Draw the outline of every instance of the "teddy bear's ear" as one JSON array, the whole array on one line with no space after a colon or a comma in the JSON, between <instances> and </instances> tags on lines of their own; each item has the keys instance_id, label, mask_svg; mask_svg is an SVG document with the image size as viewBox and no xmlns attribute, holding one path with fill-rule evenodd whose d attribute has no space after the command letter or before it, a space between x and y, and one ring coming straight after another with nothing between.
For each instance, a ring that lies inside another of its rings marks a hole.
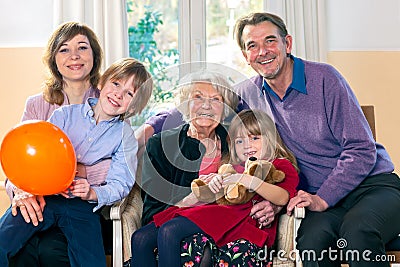
<instances>
[{"instance_id":1,"label":"teddy bear's ear","mask_svg":"<svg viewBox=\"0 0 400 267\"><path fill-rule=\"evenodd\" d=\"M246 168L244 173L260 178L260 179L264 180L267 176L268 175L272 165L273 164L268 161L264 160L259 160L255 161L250 161L246 162L247 164Z\"/></svg>"},{"instance_id":2,"label":"teddy bear's ear","mask_svg":"<svg viewBox=\"0 0 400 267\"><path fill-rule=\"evenodd\" d=\"M225 174L229 173L230 174L235 174L236 172L236 171L231 164L224 164L220 166L218 170L218 174Z\"/></svg>"},{"instance_id":3,"label":"teddy bear's ear","mask_svg":"<svg viewBox=\"0 0 400 267\"><path fill-rule=\"evenodd\" d=\"M265 176L266 178L270 173L271 172L273 171L274 167L272 163L268 161L267 161L264 160L260 162L260 166L259 169L260 167L262 174L262 176L265 180Z\"/></svg>"},{"instance_id":4,"label":"teddy bear's ear","mask_svg":"<svg viewBox=\"0 0 400 267\"><path fill-rule=\"evenodd\" d=\"M252 164L257 161L257 158L255 157L250 157L246 160L245 165L245 170L247 170L250 166Z\"/></svg>"}]
</instances>

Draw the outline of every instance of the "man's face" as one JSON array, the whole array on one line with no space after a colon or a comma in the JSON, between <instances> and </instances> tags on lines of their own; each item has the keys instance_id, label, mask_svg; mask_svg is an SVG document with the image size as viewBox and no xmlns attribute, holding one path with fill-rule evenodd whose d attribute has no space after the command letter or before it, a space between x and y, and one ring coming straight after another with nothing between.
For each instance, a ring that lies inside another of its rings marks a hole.
<instances>
[{"instance_id":1,"label":"man's face","mask_svg":"<svg viewBox=\"0 0 400 267\"><path fill-rule=\"evenodd\" d=\"M244 49L242 52L248 63L255 71L267 79L273 79L278 76L286 63L287 54L291 52L292 40L291 36L289 34L283 39L279 34L278 28L270 22L266 21L255 25L248 25L244 27L242 37L244 45Z\"/></svg>"}]
</instances>

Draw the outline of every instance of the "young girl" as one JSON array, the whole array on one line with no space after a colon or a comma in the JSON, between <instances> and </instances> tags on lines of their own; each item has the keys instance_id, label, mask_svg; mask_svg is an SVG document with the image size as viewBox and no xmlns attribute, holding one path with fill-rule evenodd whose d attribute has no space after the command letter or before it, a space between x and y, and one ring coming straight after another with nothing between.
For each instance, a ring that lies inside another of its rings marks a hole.
<instances>
[{"instance_id":1,"label":"young girl","mask_svg":"<svg viewBox=\"0 0 400 267\"><path fill-rule=\"evenodd\" d=\"M284 181L275 185L269 184L253 176L240 174L233 175L223 180L219 175L211 174L214 178L210 181L209 188L215 192L220 190L225 182L239 181L248 188L258 193L247 203L239 205L222 206L214 203L194 207L180 208L171 213L172 208L153 217L156 225L167 229L176 236L180 235L182 227L189 227L191 222L202 230L195 240L190 244L182 243L183 264L215 263L226 264L230 266L254 266L260 262L256 255L264 246L271 247L275 240L278 220L274 220L266 227L260 226L257 221L249 216L252 206L256 203L265 199L278 206L285 206L291 197L295 195L299 180L295 158L283 144L275 128L275 124L266 113L256 110L244 110L233 119L229 128L230 154L229 162L233 164L236 170L241 174L244 170L244 163L250 157L255 157L259 159L270 160L277 169L285 173ZM212 253L211 258L202 256L205 246L210 246ZM187 236L179 236L181 241Z\"/></svg>"},{"instance_id":2,"label":"young girl","mask_svg":"<svg viewBox=\"0 0 400 267\"><path fill-rule=\"evenodd\" d=\"M17 208L22 209L26 208L23 201L17 201L15 206L7 210L0 220L0 266L8 266L9 257L14 255L35 233L46 230L55 225L59 227L66 237L68 242L68 253L71 266L107 266L103 246L100 223L100 212L95 212L105 205L110 205L127 196L135 181L136 165L137 141L129 124L125 119L142 111L151 96L152 88L151 76L146 69L143 64L132 58L126 58L114 63L105 71L99 83L100 93L99 98L90 98L83 104L67 105L55 110L49 121L64 131L70 139L74 147L78 162L84 165L92 165L101 160L112 158L112 162L105 180L93 179L76 179L67 190L56 195L45 196L46 205L43 209L43 218L37 227L25 220L21 213L17 213Z\"/></svg>"}]
</instances>

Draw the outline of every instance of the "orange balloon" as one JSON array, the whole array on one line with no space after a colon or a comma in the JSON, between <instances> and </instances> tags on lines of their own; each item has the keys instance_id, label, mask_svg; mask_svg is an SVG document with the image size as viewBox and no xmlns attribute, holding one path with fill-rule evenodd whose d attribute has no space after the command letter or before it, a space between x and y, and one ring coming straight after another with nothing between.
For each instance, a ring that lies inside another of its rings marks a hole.
<instances>
[{"instance_id":1,"label":"orange balloon","mask_svg":"<svg viewBox=\"0 0 400 267\"><path fill-rule=\"evenodd\" d=\"M11 182L19 188L34 195L49 195L58 193L68 188L71 184L75 176L76 170L76 158L74 149L72 143L62 130L49 122L34 120L22 122L15 127L6 134L1 144L0 157L3 170L5 174Z\"/></svg>"}]
</instances>

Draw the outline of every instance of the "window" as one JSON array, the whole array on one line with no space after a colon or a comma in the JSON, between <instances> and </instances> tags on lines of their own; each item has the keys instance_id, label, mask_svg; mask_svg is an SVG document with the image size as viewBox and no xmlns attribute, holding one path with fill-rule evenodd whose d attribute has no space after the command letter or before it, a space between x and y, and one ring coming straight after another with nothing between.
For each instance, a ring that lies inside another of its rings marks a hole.
<instances>
[{"instance_id":1,"label":"window","mask_svg":"<svg viewBox=\"0 0 400 267\"><path fill-rule=\"evenodd\" d=\"M247 65L233 36L234 23L238 17L256 11L263 11L263 1L257 0L166 0L162 1L154 0L127 0L130 52L130 56L137 58L146 64L156 81L155 92L148 108L140 118L135 118L134 125L140 125L148 116L173 105L173 95L170 90L184 73L179 69L177 73L173 72L176 77L169 77L163 73L168 67L189 62L204 61L224 65L246 77L254 75L254 71Z\"/></svg>"},{"instance_id":2,"label":"window","mask_svg":"<svg viewBox=\"0 0 400 267\"><path fill-rule=\"evenodd\" d=\"M168 67L179 63L178 40L178 0L161 1L141 0L127 0L129 42L129 55L139 60L144 63L153 77L154 83L153 95L149 103L140 116L133 116L131 123L135 126L139 126L150 116L163 109L169 108L173 103L173 96L169 88L169 83L174 82L165 72Z\"/></svg>"},{"instance_id":3,"label":"window","mask_svg":"<svg viewBox=\"0 0 400 267\"><path fill-rule=\"evenodd\" d=\"M263 9L263 1L255 0L223 0L217 1L211 0L207 0L206 7L206 28L207 34L206 61L222 64L238 70L247 76L251 76L255 74L253 70L249 67L245 61L233 35L234 27L235 23L238 18L251 12L261 12Z\"/></svg>"}]
</instances>

